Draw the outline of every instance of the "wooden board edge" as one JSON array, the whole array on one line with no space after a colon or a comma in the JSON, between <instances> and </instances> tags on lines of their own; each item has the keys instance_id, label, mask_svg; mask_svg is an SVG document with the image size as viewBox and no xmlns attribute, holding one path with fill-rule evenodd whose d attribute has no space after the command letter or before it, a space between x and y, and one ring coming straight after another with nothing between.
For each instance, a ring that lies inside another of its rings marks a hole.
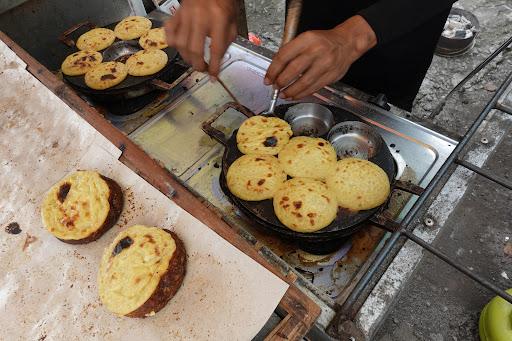
<instances>
[{"instance_id":1,"label":"wooden board edge","mask_svg":"<svg viewBox=\"0 0 512 341\"><path fill-rule=\"evenodd\" d=\"M305 307L302 305L296 303L301 301L300 297L304 294L295 286L291 285L286 294L280 302L279 306L286 314L277 326L266 336L265 341L290 340L302 340L313 324L320 313L320 308L314 303L315 307Z\"/></svg>"},{"instance_id":2,"label":"wooden board edge","mask_svg":"<svg viewBox=\"0 0 512 341\"><path fill-rule=\"evenodd\" d=\"M71 88L36 60L27 52L0 30L0 39L27 64L27 70L51 91L68 105L101 134L124 152L119 160L164 194L169 196L169 191L172 187L176 192L172 199L179 206L209 227L227 241L290 285L278 306L288 314L267 337L270 340L300 340L307 332L320 314L320 307L304 293L294 285L293 276L286 276L276 269L246 240L242 237L211 209L205 205L176 179L168 170L161 166L159 162L153 159L123 133L106 120L95 108L90 106Z\"/></svg>"}]
</instances>

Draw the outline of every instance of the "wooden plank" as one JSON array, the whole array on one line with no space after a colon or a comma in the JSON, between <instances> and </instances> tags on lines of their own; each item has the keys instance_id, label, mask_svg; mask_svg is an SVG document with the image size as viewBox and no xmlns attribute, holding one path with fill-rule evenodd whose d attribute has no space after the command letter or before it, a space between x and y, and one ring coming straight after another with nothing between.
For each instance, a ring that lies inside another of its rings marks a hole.
<instances>
[{"instance_id":1,"label":"wooden plank","mask_svg":"<svg viewBox=\"0 0 512 341\"><path fill-rule=\"evenodd\" d=\"M171 196L174 188L175 193L172 199L185 210L201 221L233 245L283 280L291 285L279 304L279 308L288 314L267 338L271 340L299 340L305 335L320 313L320 308L305 294L293 285L294 276L287 276L276 269L246 240L236 233L221 217L218 211L203 203L201 199L195 196L183 186L181 182L155 160L154 160L124 134L107 121L95 108L90 106L76 94L76 92L42 65L0 30L0 39L10 47L27 65L27 70L50 90L59 97L98 131L124 152L120 160L152 185L166 195Z\"/></svg>"},{"instance_id":2,"label":"wooden plank","mask_svg":"<svg viewBox=\"0 0 512 341\"><path fill-rule=\"evenodd\" d=\"M309 307L307 307L301 303L301 295L304 295L300 290L294 291L289 290L280 302L279 307L287 312L287 314L283 319L265 339L266 340L298 340L302 339L317 318L319 313L308 311ZM290 286L290 288L295 288L294 286Z\"/></svg>"}]
</instances>

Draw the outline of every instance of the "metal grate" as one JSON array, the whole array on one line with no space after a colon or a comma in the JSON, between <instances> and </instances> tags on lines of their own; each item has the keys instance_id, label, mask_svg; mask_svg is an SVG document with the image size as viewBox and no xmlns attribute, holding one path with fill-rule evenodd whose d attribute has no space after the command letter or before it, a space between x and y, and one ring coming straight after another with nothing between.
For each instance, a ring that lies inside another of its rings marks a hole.
<instances>
[{"instance_id":1,"label":"metal grate","mask_svg":"<svg viewBox=\"0 0 512 341\"><path fill-rule=\"evenodd\" d=\"M414 228L410 225L417 218L420 211L433 196L434 190L448 172L453 165L459 165L504 187L512 190L512 182L463 160L463 151L488 115L492 109L497 109L512 115L512 110L498 102L512 83L512 73L510 73L469 129L421 195L419 195L417 200L411 209L400 223L395 222L384 219L376 222L390 231L391 235L366 272L361 278L342 305L337 317L347 316L352 318L358 310L353 308L363 292L368 290L371 284L376 282L378 271L384 261L391 253L400 238L404 236L416 243L459 271L512 304L512 296L483 277L470 271L463 265L457 262L425 241L413 234Z\"/></svg>"}]
</instances>

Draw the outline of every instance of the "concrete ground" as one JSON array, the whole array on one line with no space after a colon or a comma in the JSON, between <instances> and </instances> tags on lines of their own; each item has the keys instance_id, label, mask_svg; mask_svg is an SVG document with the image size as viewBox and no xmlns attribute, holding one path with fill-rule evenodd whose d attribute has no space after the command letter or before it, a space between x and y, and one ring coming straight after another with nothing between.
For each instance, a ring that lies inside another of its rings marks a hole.
<instances>
[{"instance_id":1,"label":"concrete ground","mask_svg":"<svg viewBox=\"0 0 512 341\"><path fill-rule=\"evenodd\" d=\"M460 136L464 133L507 75L512 71L512 47L505 51L468 83L461 92L454 95L440 114L432 118L428 116L444 95L512 34L512 0L493 1L489 0L461 0L454 5L469 10L479 18L481 27L474 48L464 55L453 58L435 57L416 99L412 113L395 111L401 115L435 124L450 133ZM478 319L480 311L493 295L431 256L426 254L405 286L373 339L380 341L449 340L478 340ZM512 285L512 250L512 193L480 177L472 176L469 181L466 191L445 222L434 244L450 255L504 289ZM275 51L279 45L284 14L284 1L260 0L246 0L249 30L262 37L263 45ZM489 120L499 130L499 134L484 136L497 146L483 167L491 169L503 177L512 179L512 123L501 115L497 114ZM481 142L476 140L474 149Z\"/></svg>"},{"instance_id":2,"label":"concrete ground","mask_svg":"<svg viewBox=\"0 0 512 341\"><path fill-rule=\"evenodd\" d=\"M421 340L478 340L478 320L481 309L493 296L492 294L433 256L426 254L405 286L374 339L381 341L404 340L412 341ZM474 177L463 198L451 214L435 241L435 245L447 254L502 288L512 287L512 283L508 278L512 278L512 254L509 250L512 246L512 215L510 209L512 205L512 191L505 190L498 185L481 177ZM512 149L512 133L510 121L506 123L508 132L486 164L485 168L494 170L495 174L512 180L512 160L510 156Z\"/></svg>"}]
</instances>

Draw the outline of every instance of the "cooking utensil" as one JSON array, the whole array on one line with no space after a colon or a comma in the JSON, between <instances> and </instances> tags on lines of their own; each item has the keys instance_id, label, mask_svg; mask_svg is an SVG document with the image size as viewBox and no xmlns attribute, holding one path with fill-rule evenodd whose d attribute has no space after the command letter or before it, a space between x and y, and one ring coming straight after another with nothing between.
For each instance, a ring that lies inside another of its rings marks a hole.
<instances>
[{"instance_id":1,"label":"cooking utensil","mask_svg":"<svg viewBox=\"0 0 512 341\"><path fill-rule=\"evenodd\" d=\"M102 56L103 54L103 61L116 61L120 62L125 63L128 58L133 54L143 49L140 46L134 39L130 41L117 41L103 51Z\"/></svg>"},{"instance_id":2,"label":"cooking utensil","mask_svg":"<svg viewBox=\"0 0 512 341\"><path fill-rule=\"evenodd\" d=\"M380 150L383 141L380 135L372 128L367 124L360 121L346 121L337 124L330 130L327 138L336 151L338 158L342 158L353 157L367 160L373 158Z\"/></svg>"},{"instance_id":3,"label":"cooking utensil","mask_svg":"<svg viewBox=\"0 0 512 341\"><path fill-rule=\"evenodd\" d=\"M117 101L137 97L148 93L155 90L167 90L168 86L162 81L157 78L164 78L172 72L172 67L178 54L176 50L170 47L168 47L162 50L168 55L168 62L164 68L153 75L138 77L128 75L124 81L113 87L103 90L95 90L88 87L85 83L84 76L71 76L63 75L64 79L72 86L76 89L91 96L100 101ZM131 54L143 49L138 45L138 39L125 41L116 40L111 46L101 52L105 61L115 60L124 62ZM59 39L67 45L73 47L70 54L78 50L74 45L74 40L69 37L83 26L89 29L95 26L89 23L82 23L71 28L62 34ZM154 28L161 27L163 23L155 20L151 20ZM113 29L118 22L105 26L105 28Z\"/></svg>"},{"instance_id":4,"label":"cooking utensil","mask_svg":"<svg viewBox=\"0 0 512 341\"><path fill-rule=\"evenodd\" d=\"M369 219L384 209L386 204L380 206L370 210L355 212L340 209L336 218L329 226L313 233L300 233L289 229L280 222L274 212L272 201L268 200L256 202L244 201L232 195L227 186L225 176L230 165L243 154L237 148L236 136L237 130L228 138L220 131L212 127L212 123L225 111L230 108L237 110L249 118L254 115L250 110L232 103L228 103L203 124L203 130L209 135L225 146L224 154L222 160L222 169L220 179L220 185L224 192L230 199L242 212L268 231L277 234L286 239L297 242L302 249L312 253L328 253L337 249L347 237L359 230ZM396 165L388 148L381 148L377 154L369 160L379 165L386 173L391 184L395 184ZM336 124L345 121L360 121L358 117L340 108L332 106L324 106L333 113ZM285 113L296 104L278 105L274 113L276 117L284 118ZM326 137L325 133L322 137Z\"/></svg>"},{"instance_id":5,"label":"cooking utensil","mask_svg":"<svg viewBox=\"0 0 512 341\"><path fill-rule=\"evenodd\" d=\"M233 100L239 105L242 106L240 102L238 100L226 85L220 78L220 74L216 79L219 83ZM205 62L206 67L207 71L209 68L209 64Z\"/></svg>"},{"instance_id":6,"label":"cooking utensil","mask_svg":"<svg viewBox=\"0 0 512 341\"><path fill-rule=\"evenodd\" d=\"M235 102L236 103L239 105L241 105L241 104L238 100L226 85L220 78L217 78L217 80L219 83Z\"/></svg>"},{"instance_id":7,"label":"cooking utensil","mask_svg":"<svg viewBox=\"0 0 512 341\"><path fill-rule=\"evenodd\" d=\"M472 48L474 44L474 40L480 29L480 25L477 17L470 12L459 8L451 8L450 15L462 16L471 22L473 29L473 34L469 37L446 37L442 33L437 44L435 52L438 55L446 57L451 57L458 56L465 53Z\"/></svg>"},{"instance_id":8,"label":"cooking utensil","mask_svg":"<svg viewBox=\"0 0 512 341\"><path fill-rule=\"evenodd\" d=\"M296 34L299 20L302 8L302 0L291 0L288 7L283 36L281 47L283 46L294 38ZM261 115L273 115L279 95L281 89L274 89L271 99L269 109Z\"/></svg>"},{"instance_id":9,"label":"cooking utensil","mask_svg":"<svg viewBox=\"0 0 512 341\"><path fill-rule=\"evenodd\" d=\"M327 134L331 128L335 123L333 114L328 108L320 104L314 103L300 103L289 108L284 115L284 120L289 123L295 136L303 136L301 135L318 137Z\"/></svg>"}]
</instances>

